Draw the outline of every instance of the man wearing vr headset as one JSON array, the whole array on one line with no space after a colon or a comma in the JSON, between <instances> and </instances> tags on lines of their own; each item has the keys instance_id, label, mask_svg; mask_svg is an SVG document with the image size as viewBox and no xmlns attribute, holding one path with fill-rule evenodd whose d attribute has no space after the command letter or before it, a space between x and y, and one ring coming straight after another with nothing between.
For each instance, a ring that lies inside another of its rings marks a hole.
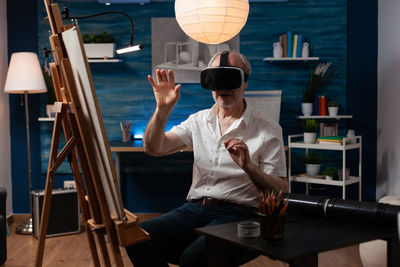
<instances>
[{"instance_id":1,"label":"man wearing vr headset","mask_svg":"<svg viewBox=\"0 0 400 267\"><path fill-rule=\"evenodd\" d=\"M206 89L212 90L212 95L216 103L212 108L192 114L187 120L165 133L165 128L169 115L179 98L180 85L175 85L173 71L156 70L157 82L149 75L148 79L153 88L157 106L155 111L147 126L143 142L146 152L157 157L177 152L187 147L193 147L194 159L192 184L187 197L188 202L176 209L159 217L144 222L139 225L151 234L151 240L127 248L128 254L135 266L168 266L167 262L173 262L182 266L206 266L205 249L205 239L194 232L193 228L251 219L258 207L257 191L287 191L288 185L286 178L286 164L282 138L282 131L279 124L265 116L259 114L247 104L244 98L244 91L247 87L247 79L251 71L251 65L243 55L225 51L214 56L207 67L201 74L201 85ZM231 264L235 266L242 264L257 256L237 249L232 251Z\"/></svg>"}]
</instances>

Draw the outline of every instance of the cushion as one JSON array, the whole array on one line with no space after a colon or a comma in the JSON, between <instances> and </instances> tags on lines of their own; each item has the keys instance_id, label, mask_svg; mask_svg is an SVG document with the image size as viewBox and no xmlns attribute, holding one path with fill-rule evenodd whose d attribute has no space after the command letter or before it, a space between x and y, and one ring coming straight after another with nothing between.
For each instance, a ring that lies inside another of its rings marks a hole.
<instances>
[{"instance_id":1,"label":"cushion","mask_svg":"<svg viewBox=\"0 0 400 267\"><path fill-rule=\"evenodd\" d=\"M382 267L387 266L387 245L386 241L382 240L373 240L375 241L365 242L360 244L359 247L360 256L364 267ZM400 197L394 196L383 196L378 202L383 203L394 205L400 205Z\"/></svg>"}]
</instances>

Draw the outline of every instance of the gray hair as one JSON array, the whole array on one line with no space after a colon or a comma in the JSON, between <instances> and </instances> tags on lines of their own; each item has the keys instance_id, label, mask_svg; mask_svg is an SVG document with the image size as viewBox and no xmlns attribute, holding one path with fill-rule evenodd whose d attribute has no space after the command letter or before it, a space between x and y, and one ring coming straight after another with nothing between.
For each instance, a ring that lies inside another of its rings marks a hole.
<instances>
[{"instance_id":1,"label":"gray hair","mask_svg":"<svg viewBox=\"0 0 400 267\"><path fill-rule=\"evenodd\" d=\"M248 59L244 55L239 53L233 52L229 52L235 54L239 56L244 66L244 70L243 68L244 73L248 76L250 75L252 71L251 64ZM208 66L209 68L214 61L217 56L221 55L224 51L220 51L222 52L217 52L210 60L208 64Z\"/></svg>"}]
</instances>

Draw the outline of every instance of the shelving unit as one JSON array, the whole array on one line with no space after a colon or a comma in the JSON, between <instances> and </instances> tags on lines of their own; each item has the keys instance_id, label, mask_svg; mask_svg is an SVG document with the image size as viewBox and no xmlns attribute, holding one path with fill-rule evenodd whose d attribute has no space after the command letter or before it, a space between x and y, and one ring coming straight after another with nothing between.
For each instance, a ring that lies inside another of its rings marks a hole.
<instances>
[{"instance_id":1,"label":"shelving unit","mask_svg":"<svg viewBox=\"0 0 400 267\"><path fill-rule=\"evenodd\" d=\"M317 61L321 58L317 57L300 57L292 58L294 57L278 58L270 57L266 57L262 59L264 60L262 61L267 62L285 62L302 61Z\"/></svg>"},{"instance_id":2,"label":"shelving unit","mask_svg":"<svg viewBox=\"0 0 400 267\"><path fill-rule=\"evenodd\" d=\"M46 117L40 117L39 116L38 121L51 121L51 122L55 120L55 119L53 116L52 118Z\"/></svg>"},{"instance_id":3,"label":"shelving unit","mask_svg":"<svg viewBox=\"0 0 400 267\"><path fill-rule=\"evenodd\" d=\"M337 119L335 120L344 119L351 119L354 117L351 115L339 115L335 116L323 115L325 116L319 115L312 115L308 116L300 115L302 116L297 116L298 119Z\"/></svg>"},{"instance_id":4,"label":"shelving unit","mask_svg":"<svg viewBox=\"0 0 400 267\"><path fill-rule=\"evenodd\" d=\"M124 60L115 58L105 59L100 59L88 58L88 62L91 63L115 63L124 62L122 61Z\"/></svg>"},{"instance_id":5,"label":"shelving unit","mask_svg":"<svg viewBox=\"0 0 400 267\"><path fill-rule=\"evenodd\" d=\"M289 192L291 192L292 186L291 182L300 182L306 184L306 194L309 195L309 184L321 184L334 186L338 186L342 187L342 198L345 199L346 197L346 186L352 184L359 183L359 199L361 202L362 190L362 138L363 137L359 136L344 138L342 144L305 144L301 138L305 138L303 134L296 135L288 135L288 168L289 188ZM296 174L292 174L292 158L291 153L293 148L298 148L305 149L307 154L309 149L329 150L342 151L342 175L343 179L341 181L333 180L329 180L322 178L313 177ZM346 179L346 151L355 149L359 150L359 164L358 176L350 176ZM295 138L298 141L294 141Z\"/></svg>"}]
</instances>

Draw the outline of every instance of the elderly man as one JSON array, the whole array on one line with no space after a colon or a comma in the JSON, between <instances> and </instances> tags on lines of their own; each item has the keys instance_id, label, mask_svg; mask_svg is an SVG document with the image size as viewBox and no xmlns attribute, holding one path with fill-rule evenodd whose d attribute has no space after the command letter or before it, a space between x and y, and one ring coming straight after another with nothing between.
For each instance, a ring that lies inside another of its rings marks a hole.
<instances>
[{"instance_id":1,"label":"elderly man","mask_svg":"<svg viewBox=\"0 0 400 267\"><path fill-rule=\"evenodd\" d=\"M175 85L173 71L156 70L157 82L149 74L148 79L153 88L157 106L155 111L146 128L144 139L145 152L155 156L161 156L177 152L187 147L193 147L194 159L192 184L185 204L170 212L154 219L143 222L139 225L151 234L151 240L131 247L127 247L127 252L135 266L168 266L167 262L175 262L182 266L205 266L205 238L195 233L193 229L199 227L249 219L253 217L258 205L258 191L287 191L286 166L281 127L267 116L258 113L247 104L244 98L244 91L247 87L247 79L251 71L250 63L243 55L225 51L214 56L206 69L201 72L201 83L204 88L212 90L212 95L216 103L211 109L203 110L189 116L187 120L165 133L165 128L169 115L178 100L181 85ZM235 252L230 259L233 265L243 264L253 256Z\"/></svg>"}]
</instances>

